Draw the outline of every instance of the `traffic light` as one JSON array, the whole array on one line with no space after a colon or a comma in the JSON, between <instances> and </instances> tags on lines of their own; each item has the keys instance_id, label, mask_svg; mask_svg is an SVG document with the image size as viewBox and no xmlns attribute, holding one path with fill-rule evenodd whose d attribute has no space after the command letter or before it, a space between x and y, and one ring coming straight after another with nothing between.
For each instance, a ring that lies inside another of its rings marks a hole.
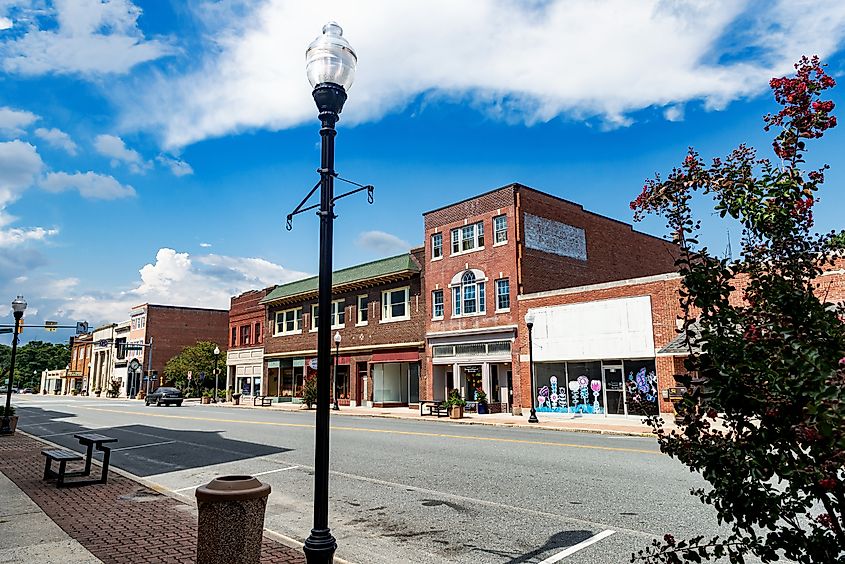
<instances>
[{"instance_id":1,"label":"traffic light","mask_svg":"<svg viewBox=\"0 0 845 564\"><path fill-rule=\"evenodd\" d=\"M19 334L23 333L24 325L24 318L22 317L19 322L18 329L18 334Z\"/></svg>"}]
</instances>

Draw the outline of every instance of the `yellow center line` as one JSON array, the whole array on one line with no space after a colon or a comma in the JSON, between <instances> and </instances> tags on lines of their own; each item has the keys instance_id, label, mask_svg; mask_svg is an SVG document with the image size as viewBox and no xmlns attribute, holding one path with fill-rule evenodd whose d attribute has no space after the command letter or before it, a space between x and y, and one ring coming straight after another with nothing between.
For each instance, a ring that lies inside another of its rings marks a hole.
<instances>
[{"instance_id":1,"label":"yellow center line","mask_svg":"<svg viewBox=\"0 0 845 564\"><path fill-rule=\"evenodd\" d=\"M454 434L378 429L332 425L331 429L337 431L376 433L393 435L427 437L504 443L586 449L606 451L660 455L660 451L640 449L576 444L534 440L512 439L497 437L486 437ZM288 423L265 421L254 421L234 419L159 414L155 413L144 413L133 411L86 407L80 407L85 410L154 417L172 419L222 423L231 423L253 425L262 425L280 427L305 428L314 428L313 424Z\"/></svg>"}]
</instances>

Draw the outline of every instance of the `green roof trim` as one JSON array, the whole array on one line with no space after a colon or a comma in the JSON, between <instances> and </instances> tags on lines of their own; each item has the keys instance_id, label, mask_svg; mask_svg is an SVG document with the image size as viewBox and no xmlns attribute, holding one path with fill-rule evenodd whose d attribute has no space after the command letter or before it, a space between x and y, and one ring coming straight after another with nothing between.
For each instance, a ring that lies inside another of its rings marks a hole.
<instances>
[{"instance_id":1,"label":"green roof trim","mask_svg":"<svg viewBox=\"0 0 845 564\"><path fill-rule=\"evenodd\" d=\"M420 268L409 252L396 256L378 260L335 271L332 276L332 287L336 288L351 284L384 277L403 274L412 275L420 272ZM318 292L318 277L315 276L275 287L271 292L260 301L261 304L268 304L296 296Z\"/></svg>"}]
</instances>

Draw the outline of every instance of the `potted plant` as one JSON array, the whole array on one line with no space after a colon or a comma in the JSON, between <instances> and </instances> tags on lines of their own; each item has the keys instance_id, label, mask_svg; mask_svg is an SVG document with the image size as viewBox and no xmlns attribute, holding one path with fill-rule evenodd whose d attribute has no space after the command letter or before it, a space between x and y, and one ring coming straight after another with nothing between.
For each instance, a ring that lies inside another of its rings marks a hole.
<instances>
[{"instance_id":1,"label":"potted plant","mask_svg":"<svg viewBox=\"0 0 845 564\"><path fill-rule=\"evenodd\" d=\"M452 390L449 397L445 403L448 409L450 419L459 419L463 417L466 401L462 398L457 390Z\"/></svg>"},{"instance_id":2,"label":"potted plant","mask_svg":"<svg viewBox=\"0 0 845 564\"><path fill-rule=\"evenodd\" d=\"M100 397L101 395L102 389L98 387L94 390L95 396L96 397Z\"/></svg>"},{"instance_id":3,"label":"potted plant","mask_svg":"<svg viewBox=\"0 0 845 564\"><path fill-rule=\"evenodd\" d=\"M73 390L72 388L70 392L72 396L76 396L78 394L78 390L77 390L74 388Z\"/></svg>"},{"instance_id":4,"label":"potted plant","mask_svg":"<svg viewBox=\"0 0 845 564\"><path fill-rule=\"evenodd\" d=\"M114 398L118 397L120 393L121 382L116 379L111 380L109 385L110 387L108 393L107 391L107 396Z\"/></svg>"},{"instance_id":5,"label":"potted plant","mask_svg":"<svg viewBox=\"0 0 845 564\"><path fill-rule=\"evenodd\" d=\"M146 391L142 389L137 393L136 398L138 400L144 400L146 395Z\"/></svg>"},{"instance_id":6,"label":"potted plant","mask_svg":"<svg viewBox=\"0 0 845 564\"><path fill-rule=\"evenodd\" d=\"M315 376L311 375L305 378L302 393L303 398L302 399L308 409L311 409L314 404L315 406L317 399L317 381Z\"/></svg>"},{"instance_id":7,"label":"potted plant","mask_svg":"<svg viewBox=\"0 0 845 564\"><path fill-rule=\"evenodd\" d=\"M204 404L210 404L210 402L212 395L211 391L207 390L204 390L202 394L201 403Z\"/></svg>"},{"instance_id":8,"label":"potted plant","mask_svg":"<svg viewBox=\"0 0 845 564\"><path fill-rule=\"evenodd\" d=\"M489 409L488 402L486 393L482 390L476 390L477 412L479 414L489 414Z\"/></svg>"},{"instance_id":9,"label":"potted plant","mask_svg":"<svg viewBox=\"0 0 845 564\"><path fill-rule=\"evenodd\" d=\"M8 414L10 421L10 428L12 433L15 433L16 427L18 420L18 416L14 414L16 409L14 406L10 406L9 409ZM7 415L5 406L0 404L0 417L4 417Z\"/></svg>"}]
</instances>

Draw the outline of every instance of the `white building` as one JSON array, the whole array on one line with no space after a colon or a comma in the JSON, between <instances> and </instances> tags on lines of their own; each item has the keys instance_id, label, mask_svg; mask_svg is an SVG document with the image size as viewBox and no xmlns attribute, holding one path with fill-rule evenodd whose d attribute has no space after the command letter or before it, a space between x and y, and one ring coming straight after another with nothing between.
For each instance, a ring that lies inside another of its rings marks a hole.
<instances>
[{"instance_id":1,"label":"white building","mask_svg":"<svg viewBox=\"0 0 845 564\"><path fill-rule=\"evenodd\" d=\"M114 372L114 347L115 329L118 324L109 324L93 330L93 348L91 366L87 388L90 393L95 393L98 389L102 394L107 391Z\"/></svg>"}]
</instances>

